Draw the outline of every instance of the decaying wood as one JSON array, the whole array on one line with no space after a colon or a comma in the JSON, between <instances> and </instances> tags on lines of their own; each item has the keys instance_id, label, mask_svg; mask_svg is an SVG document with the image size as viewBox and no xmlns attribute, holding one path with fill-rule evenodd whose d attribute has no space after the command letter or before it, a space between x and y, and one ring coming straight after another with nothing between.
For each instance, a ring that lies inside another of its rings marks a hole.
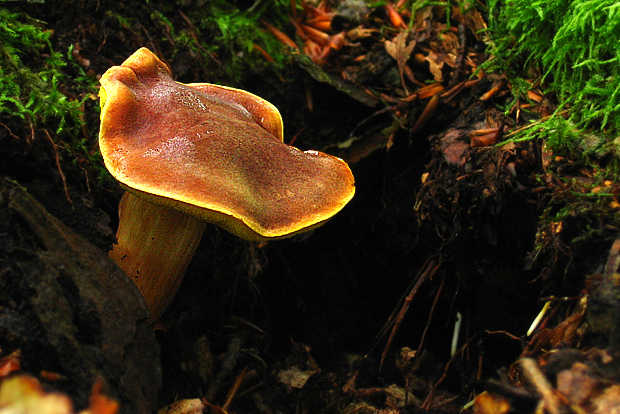
<instances>
[{"instance_id":1,"label":"decaying wood","mask_svg":"<svg viewBox=\"0 0 620 414\"><path fill-rule=\"evenodd\" d=\"M158 348L151 326L145 323L147 313L143 299L134 285L105 253L67 227L50 214L21 186L6 180L0 184L0 298L0 346L3 350L22 349L23 369L33 372L45 370L55 371L69 379L52 384L74 397L79 407L90 394L93 385L100 377L106 381L108 394L120 402L124 413L151 413L161 379Z\"/></svg>"}]
</instances>

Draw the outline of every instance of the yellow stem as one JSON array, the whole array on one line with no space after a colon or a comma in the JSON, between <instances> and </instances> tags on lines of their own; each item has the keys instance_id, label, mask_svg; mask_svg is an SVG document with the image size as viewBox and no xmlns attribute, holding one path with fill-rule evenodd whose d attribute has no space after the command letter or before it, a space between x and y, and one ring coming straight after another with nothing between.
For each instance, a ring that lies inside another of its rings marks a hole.
<instances>
[{"instance_id":1,"label":"yellow stem","mask_svg":"<svg viewBox=\"0 0 620 414\"><path fill-rule=\"evenodd\" d=\"M121 200L119 208L120 220L117 235L118 243L110 253L110 257L116 262L135 283L144 297L151 314L151 322L159 319L173 298L180 284L203 234L206 224L205 222L177 210L153 204L126 191Z\"/></svg>"}]
</instances>

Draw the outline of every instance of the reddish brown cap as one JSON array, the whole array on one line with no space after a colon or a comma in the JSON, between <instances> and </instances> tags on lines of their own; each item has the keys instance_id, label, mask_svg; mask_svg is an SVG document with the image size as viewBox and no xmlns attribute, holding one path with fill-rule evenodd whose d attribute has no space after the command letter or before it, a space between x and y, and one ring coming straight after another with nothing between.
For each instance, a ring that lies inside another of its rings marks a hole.
<instances>
[{"instance_id":1,"label":"reddish brown cap","mask_svg":"<svg viewBox=\"0 0 620 414\"><path fill-rule=\"evenodd\" d=\"M112 175L129 191L158 204L166 205L215 223L240 236L252 240L285 237L319 225L339 211L354 195L354 179L346 163L340 159L317 151L301 151L282 142L282 121L278 110L270 103L248 92L210 84L183 84L173 81L169 69L149 49L141 48L121 65L110 68L101 79L101 125L99 144L106 166Z\"/></svg>"}]
</instances>

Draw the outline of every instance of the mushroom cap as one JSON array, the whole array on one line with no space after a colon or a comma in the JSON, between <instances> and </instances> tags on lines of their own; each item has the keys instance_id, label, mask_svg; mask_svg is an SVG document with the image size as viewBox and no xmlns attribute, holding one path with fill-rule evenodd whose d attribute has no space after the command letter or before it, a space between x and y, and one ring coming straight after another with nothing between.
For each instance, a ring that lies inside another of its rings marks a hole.
<instances>
[{"instance_id":1,"label":"mushroom cap","mask_svg":"<svg viewBox=\"0 0 620 414\"><path fill-rule=\"evenodd\" d=\"M320 225L342 209L355 193L354 180L348 165L340 159L317 151L303 151L283 143L282 120L278 111L272 104L246 91L206 83L184 84L174 81L167 66L146 48L140 48L121 65L110 68L101 78L101 126L99 136L100 149L107 169L127 190L154 203L174 208L216 224L241 237L252 240L286 237Z\"/></svg>"}]
</instances>

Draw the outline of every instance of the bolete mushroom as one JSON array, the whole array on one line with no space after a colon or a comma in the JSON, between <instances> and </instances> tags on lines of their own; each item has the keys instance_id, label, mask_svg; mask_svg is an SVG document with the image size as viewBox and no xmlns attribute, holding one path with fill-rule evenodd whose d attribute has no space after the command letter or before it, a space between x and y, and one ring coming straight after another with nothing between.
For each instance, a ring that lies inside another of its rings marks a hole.
<instances>
[{"instance_id":1,"label":"bolete mushroom","mask_svg":"<svg viewBox=\"0 0 620 414\"><path fill-rule=\"evenodd\" d=\"M106 167L126 190L119 207L120 219L116 244L109 254L136 284L144 296L153 321L160 317L176 292L208 221L245 239L260 240L284 238L317 227L341 210L354 195L354 180L348 165L340 159L317 151L302 151L283 143L283 126L279 112L272 104L246 91L204 83L184 84L174 81L167 66L146 48L140 48L121 65L110 68L100 79L101 122L99 145Z\"/></svg>"}]
</instances>

